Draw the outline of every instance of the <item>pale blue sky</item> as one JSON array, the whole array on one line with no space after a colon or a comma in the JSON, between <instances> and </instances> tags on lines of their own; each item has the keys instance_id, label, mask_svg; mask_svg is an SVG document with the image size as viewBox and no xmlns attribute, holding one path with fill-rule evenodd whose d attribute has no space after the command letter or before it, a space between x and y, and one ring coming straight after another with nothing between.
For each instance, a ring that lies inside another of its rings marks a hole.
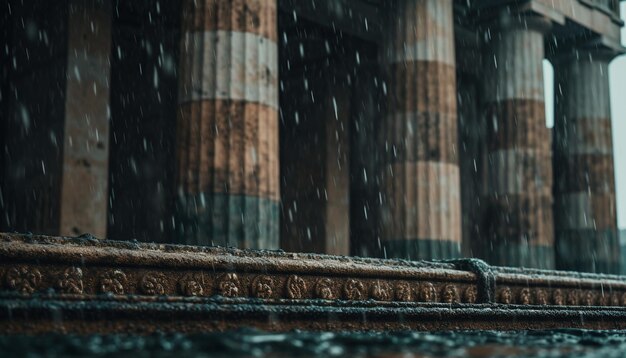
<instances>
[{"instance_id":1,"label":"pale blue sky","mask_svg":"<svg viewBox=\"0 0 626 358\"><path fill-rule=\"evenodd\" d=\"M612 119L614 150L614 159L616 179L617 201L618 227L626 229L626 55L614 59L609 68L611 99ZM554 118L553 95L553 70L547 61L544 64L544 76L546 92L546 108L547 114L546 118L548 127L552 127ZM626 20L626 2L621 2L621 9L622 18ZM626 27L622 31L622 42L626 47Z\"/></svg>"}]
</instances>

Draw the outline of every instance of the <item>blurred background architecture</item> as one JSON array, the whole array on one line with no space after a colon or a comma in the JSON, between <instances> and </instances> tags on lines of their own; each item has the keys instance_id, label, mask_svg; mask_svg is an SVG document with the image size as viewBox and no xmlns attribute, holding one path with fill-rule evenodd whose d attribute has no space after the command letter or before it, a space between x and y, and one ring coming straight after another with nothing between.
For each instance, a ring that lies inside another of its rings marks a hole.
<instances>
[{"instance_id":1,"label":"blurred background architecture","mask_svg":"<svg viewBox=\"0 0 626 358\"><path fill-rule=\"evenodd\" d=\"M617 221L608 66L612 59L623 53L619 0L239 0L129 1L111 0L3 0L0 21L0 230L76 236L87 232L101 238L192 244L411 259L481 258L494 265L618 273L622 259ZM554 129L546 128L543 61L548 58L554 69Z\"/></svg>"}]
</instances>

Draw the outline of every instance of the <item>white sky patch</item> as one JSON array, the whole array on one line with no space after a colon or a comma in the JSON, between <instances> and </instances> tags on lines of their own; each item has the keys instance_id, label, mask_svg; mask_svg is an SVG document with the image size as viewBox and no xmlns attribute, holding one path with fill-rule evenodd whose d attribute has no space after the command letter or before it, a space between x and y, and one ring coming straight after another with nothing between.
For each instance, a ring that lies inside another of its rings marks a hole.
<instances>
[{"instance_id":1,"label":"white sky patch","mask_svg":"<svg viewBox=\"0 0 626 358\"><path fill-rule=\"evenodd\" d=\"M614 160L616 179L618 226L620 228L626 228L626 139L626 99L626 55L614 59L609 68L612 118L614 153ZM622 18L626 20L626 2L621 2L621 9ZM622 44L626 46L626 29L622 29Z\"/></svg>"},{"instance_id":2,"label":"white sky patch","mask_svg":"<svg viewBox=\"0 0 626 358\"><path fill-rule=\"evenodd\" d=\"M546 125L548 128L552 128L554 124L554 72L552 64L548 60L544 60L543 63L544 83L545 99L546 121Z\"/></svg>"}]
</instances>

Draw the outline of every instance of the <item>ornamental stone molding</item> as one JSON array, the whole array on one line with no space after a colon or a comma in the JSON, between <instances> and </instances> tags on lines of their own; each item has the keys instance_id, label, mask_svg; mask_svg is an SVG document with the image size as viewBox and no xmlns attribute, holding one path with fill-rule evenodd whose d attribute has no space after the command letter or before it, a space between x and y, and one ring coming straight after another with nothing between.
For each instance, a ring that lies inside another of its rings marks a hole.
<instances>
[{"instance_id":1,"label":"ornamental stone molding","mask_svg":"<svg viewBox=\"0 0 626 358\"><path fill-rule=\"evenodd\" d=\"M86 332L121 331L131 326L142 332L150 332L157 327L180 330L184 320L192 327L215 330L244 325L271 330L304 328L315 329L386 329L390 327L405 329L485 328L483 321L493 321L498 329L535 327L533 322L543 322L539 327L626 328L626 278L618 276L494 267L476 261L460 260L434 262L374 259L221 248L132 243L84 238L64 238L0 233L0 331L41 332L54 331L52 308L61 310L67 319L67 331ZM101 322L106 316L111 326L100 326L90 322ZM78 316L91 318L80 321Z\"/></svg>"}]
</instances>

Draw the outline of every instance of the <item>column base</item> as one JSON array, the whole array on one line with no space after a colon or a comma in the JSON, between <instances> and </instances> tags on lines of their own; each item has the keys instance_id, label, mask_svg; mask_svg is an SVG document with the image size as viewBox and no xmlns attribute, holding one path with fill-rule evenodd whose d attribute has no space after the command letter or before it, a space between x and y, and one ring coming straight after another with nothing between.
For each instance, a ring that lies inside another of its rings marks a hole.
<instances>
[{"instance_id":1,"label":"column base","mask_svg":"<svg viewBox=\"0 0 626 358\"><path fill-rule=\"evenodd\" d=\"M211 245L258 249L279 249L279 203L274 200L252 196L240 195L212 194L204 194L190 195L179 201L176 222L176 242L185 244L206 246Z\"/></svg>"},{"instance_id":2,"label":"column base","mask_svg":"<svg viewBox=\"0 0 626 358\"><path fill-rule=\"evenodd\" d=\"M382 247L381 254L387 258L397 258L413 260L427 260L448 259L459 258L461 255L461 250L460 243L446 240L428 239L400 239L396 240L388 240L381 243Z\"/></svg>"},{"instance_id":3,"label":"column base","mask_svg":"<svg viewBox=\"0 0 626 358\"><path fill-rule=\"evenodd\" d=\"M558 231L556 247L557 267L560 270L580 271L585 272L619 274L620 265L619 239L616 230L602 230L584 229L582 230L568 230Z\"/></svg>"},{"instance_id":4,"label":"column base","mask_svg":"<svg viewBox=\"0 0 626 358\"><path fill-rule=\"evenodd\" d=\"M494 245L490 252L485 252L482 258L491 265L515 267L521 267L543 269L555 269L555 259L554 248L550 246L531 245L526 242L518 242L502 240L503 242L499 245ZM516 239L514 241L520 241Z\"/></svg>"}]
</instances>

